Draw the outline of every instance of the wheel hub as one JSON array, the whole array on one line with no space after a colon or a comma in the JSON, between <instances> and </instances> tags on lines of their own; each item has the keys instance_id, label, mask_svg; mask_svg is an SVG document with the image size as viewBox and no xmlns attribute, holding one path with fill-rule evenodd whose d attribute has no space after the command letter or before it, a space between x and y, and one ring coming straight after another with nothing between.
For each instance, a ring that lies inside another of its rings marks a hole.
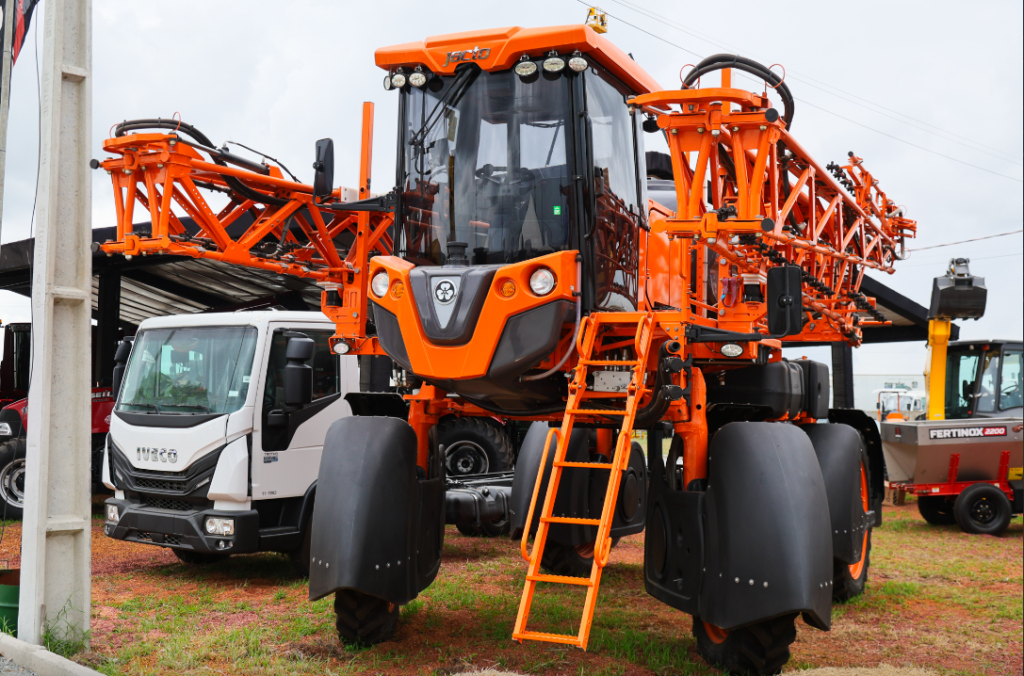
<instances>
[{"instance_id":1,"label":"wheel hub","mask_svg":"<svg viewBox=\"0 0 1024 676\"><path fill-rule=\"evenodd\" d=\"M0 497L8 503L14 505L20 506L24 504L25 463L25 459L17 459L6 466L0 474Z\"/></svg>"},{"instance_id":2,"label":"wheel hub","mask_svg":"<svg viewBox=\"0 0 1024 676\"><path fill-rule=\"evenodd\" d=\"M449 475L468 475L486 473L489 469L489 461L486 453L480 445L471 441L459 441L449 447L446 451L446 466Z\"/></svg>"},{"instance_id":3,"label":"wheel hub","mask_svg":"<svg viewBox=\"0 0 1024 676\"><path fill-rule=\"evenodd\" d=\"M972 506L970 511L972 519L981 524L986 524L992 521L995 517L995 511L989 500L985 499L981 499L976 502Z\"/></svg>"}]
</instances>

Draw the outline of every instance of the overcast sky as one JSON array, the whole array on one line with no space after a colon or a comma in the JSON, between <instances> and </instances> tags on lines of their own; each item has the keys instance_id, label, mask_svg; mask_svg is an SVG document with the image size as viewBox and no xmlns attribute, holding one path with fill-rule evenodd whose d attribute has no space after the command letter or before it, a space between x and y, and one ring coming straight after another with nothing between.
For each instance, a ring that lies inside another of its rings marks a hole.
<instances>
[{"instance_id":1,"label":"overcast sky","mask_svg":"<svg viewBox=\"0 0 1024 676\"><path fill-rule=\"evenodd\" d=\"M609 0L601 6L610 14L608 38L629 53L666 88L678 88L680 67L711 54L729 50L786 69L789 87L797 99L793 133L820 164L842 160L851 149L861 156L884 190L919 223L919 236L910 249L1021 229L1024 201L1022 2L959 3L865 2L855 3L773 2L692 3L652 0ZM348 2L180 1L172 3L93 1L93 157L103 157L101 145L115 122L136 117L170 117L176 112L216 142L238 140L279 158L303 180L309 181L315 140L330 136L336 143L336 182L353 187L357 182L361 102L376 103L374 189L382 192L393 183L397 95L384 91L372 56L375 48L440 34L512 25L535 26L582 23L587 7L576 0L521 0L517 2ZM989 293L987 317L963 325L962 338L1022 337L1022 234L916 253L883 281L926 306L932 281L953 255L971 257L973 273L986 277ZM2 242L28 237L36 174L37 130L36 35L42 36L43 0L13 75ZM919 373L925 360L921 344L866 346L857 352L856 370L866 373ZM114 225L112 190L105 174L97 172L92 190L93 228ZM0 292L0 317L5 323L28 319L27 299ZM759 90L763 85L737 78L734 85Z\"/></svg>"}]
</instances>

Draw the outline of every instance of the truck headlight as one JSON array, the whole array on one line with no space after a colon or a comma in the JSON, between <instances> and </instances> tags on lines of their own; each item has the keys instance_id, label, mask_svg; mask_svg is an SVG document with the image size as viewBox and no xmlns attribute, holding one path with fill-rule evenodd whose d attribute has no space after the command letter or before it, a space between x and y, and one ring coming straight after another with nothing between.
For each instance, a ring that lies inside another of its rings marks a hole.
<instances>
[{"instance_id":1,"label":"truck headlight","mask_svg":"<svg viewBox=\"0 0 1024 676\"><path fill-rule=\"evenodd\" d=\"M13 436L12 430L9 423L5 422L0 422L0 436Z\"/></svg>"},{"instance_id":2,"label":"truck headlight","mask_svg":"<svg viewBox=\"0 0 1024 676\"><path fill-rule=\"evenodd\" d=\"M106 520L110 522L115 522L119 521L119 509L117 505L111 504L106 506Z\"/></svg>"},{"instance_id":3,"label":"truck headlight","mask_svg":"<svg viewBox=\"0 0 1024 676\"><path fill-rule=\"evenodd\" d=\"M373 276L370 286L373 293L378 297L382 297L387 293L389 286L389 277L387 271L381 271Z\"/></svg>"},{"instance_id":4,"label":"truck headlight","mask_svg":"<svg viewBox=\"0 0 1024 676\"><path fill-rule=\"evenodd\" d=\"M234 518L208 517L205 522L205 528L207 533L213 535L220 535L225 536L234 534Z\"/></svg>"}]
</instances>

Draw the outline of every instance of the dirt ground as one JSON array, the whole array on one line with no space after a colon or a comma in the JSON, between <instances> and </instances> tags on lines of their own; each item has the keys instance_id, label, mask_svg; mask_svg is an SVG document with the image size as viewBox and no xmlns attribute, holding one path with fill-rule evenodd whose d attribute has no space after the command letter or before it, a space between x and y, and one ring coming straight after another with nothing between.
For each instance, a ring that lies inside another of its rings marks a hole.
<instances>
[{"instance_id":1,"label":"dirt ground","mask_svg":"<svg viewBox=\"0 0 1024 676\"><path fill-rule=\"evenodd\" d=\"M404 609L395 640L366 650L345 649L337 643L331 599L309 603L306 581L295 576L286 557L272 554L245 555L205 568L185 567L168 550L107 539L98 516L93 531L92 651L76 658L109 675L430 674L446 675L486 669L548 675L716 674L696 654L689 617L658 603L643 590L641 535L622 540L604 574L588 652L545 644L518 645L510 639L526 569L517 542L464 537L452 528L447 531L442 569L435 583ZM1024 664L1022 609L1024 598L1024 528L1018 516L1004 537L968 536L954 528L925 525L912 503L902 507L884 507L885 524L874 532L868 590L860 599L834 609L832 632L820 632L800 623L787 671L834 667L811 675L867 676L869 667L884 667L875 673L920 676L914 666L939 674L1021 675ZM575 593L540 594L534 601L534 616L542 618L542 629L574 633L583 601ZM0 546L0 559L18 565L20 524L10 523Z\"/></svg>"}]
</instances>

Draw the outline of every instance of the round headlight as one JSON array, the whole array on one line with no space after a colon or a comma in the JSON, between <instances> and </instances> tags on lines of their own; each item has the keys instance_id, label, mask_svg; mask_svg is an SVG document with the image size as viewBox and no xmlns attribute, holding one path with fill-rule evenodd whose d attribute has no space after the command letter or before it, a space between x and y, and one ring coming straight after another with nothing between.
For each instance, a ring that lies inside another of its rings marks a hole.
<instances>
[{"instance_id":1,"label":"round headlight","mask_svg":"<svg viewBox=\"0 0 1024 676\"><path fill-rule=\"evenodd\" d=\"M722 346L720 351L722 355L731 358L735 358L741 356L745 350L741 345L734 343L727 343Z\"/></svg>"},{"instance_id":2,"label":"round headlight","mask_svg":"<svg viewBox=\"0 0 1024 676\"><path fill-rule=\"evenodd\" d=\"M387 293L389 286L389 277L387 271L380 271L372 278L371 285L371 291L378 297L382 297Z\"/></svg>"},{"instance_id":3,"label":"round headlight","mask_svg":"<svg viewBox=\"0 0 1024 676\"><path fill-rule=\"evenodd\" d=\"M347 342L342 340L335 343L333 347L334 353L338 355L344 355L351 351L351 346Z\"/></svg>"},{"instance_id":4,"label":"round headlight","mask_svg":"<svg viewBox=\"0 0 1024 676\"><path fill-rule=\"evenodd\" d=\"M556 73L561 71L564 69L566 64L564 59L557 57L550 57L544 60L543 65L544 70L551 73Z\"/></svg>"},{"instance_id":5,"label":"round headlight","mask_svg":"<svg viewBox=\"0 0 1024 676\"><path fill-rule=\"evenodd\" d=\"M576 72L580 72L585 71L588 67L588 62L583 57L575 56L570 58L568 64L570 69Z\"/></svg>"},{"instance_id":6,"label":"round headlight","mask_svg":"<svg viewBox=\"0 0 1024 676\"><path fill-rule=\"evenodd\" d=\"M530 278L529 282L531 290L537 295L542 296L548 294L554 289L556 282L554 274L551 270L542 267L533 272Z\"/></svg>"},{"instance_id":7,"label":"round headlight","mask_svg":"<svg viewBox=\"0 0 1024 676\"><path fill-rule=\"evenodd\" d=\"M425 74L417 71L413 73L409 76L408 80L410 84L417 87L421 87L425 85L427 81L427 78Z\"/></svg>"},{"instance_id":8,"label":"round headlight","mask_svg":"<svg viewBox=\"0 0 1024 676\"><path fill-rule=\"evenodd\" d=\"M526 77L535 74L538 70L535 62L531 61L519 61L514 68L514 72L521 77Z\"/></svg>"},{"instance_id":9,"label":"round headlight","mask_svg":"<svg viewBox=\"0 0 1024 676\"><path fill-rule=\"evenodd\" d=\"M401 73L395 73L391 78L391 83L394 88L399 88L403 87L406 83L406 76Z\"/></svg>"},{"instance_id":10,"label":"round headlight","mask_svg":"<svg viewBox=\"0 0 1024 676\"><path fill-rule=\"evenodd\" d=\"M386 75L384 79L384 89L389 91L393 89L392 80L390 75Z\"/></svg>"},{"instance_id":11,"label":"round headlight","mask_svg":"<svg viewBox=\"0 0 1024 676\"><path fill-rule=\"evenodd\" d=\"M207 532L211 534L215 533L216 527L216 523L213 518L208 518L205 523L205 527Z\"/></svg>"}]
</instances>

